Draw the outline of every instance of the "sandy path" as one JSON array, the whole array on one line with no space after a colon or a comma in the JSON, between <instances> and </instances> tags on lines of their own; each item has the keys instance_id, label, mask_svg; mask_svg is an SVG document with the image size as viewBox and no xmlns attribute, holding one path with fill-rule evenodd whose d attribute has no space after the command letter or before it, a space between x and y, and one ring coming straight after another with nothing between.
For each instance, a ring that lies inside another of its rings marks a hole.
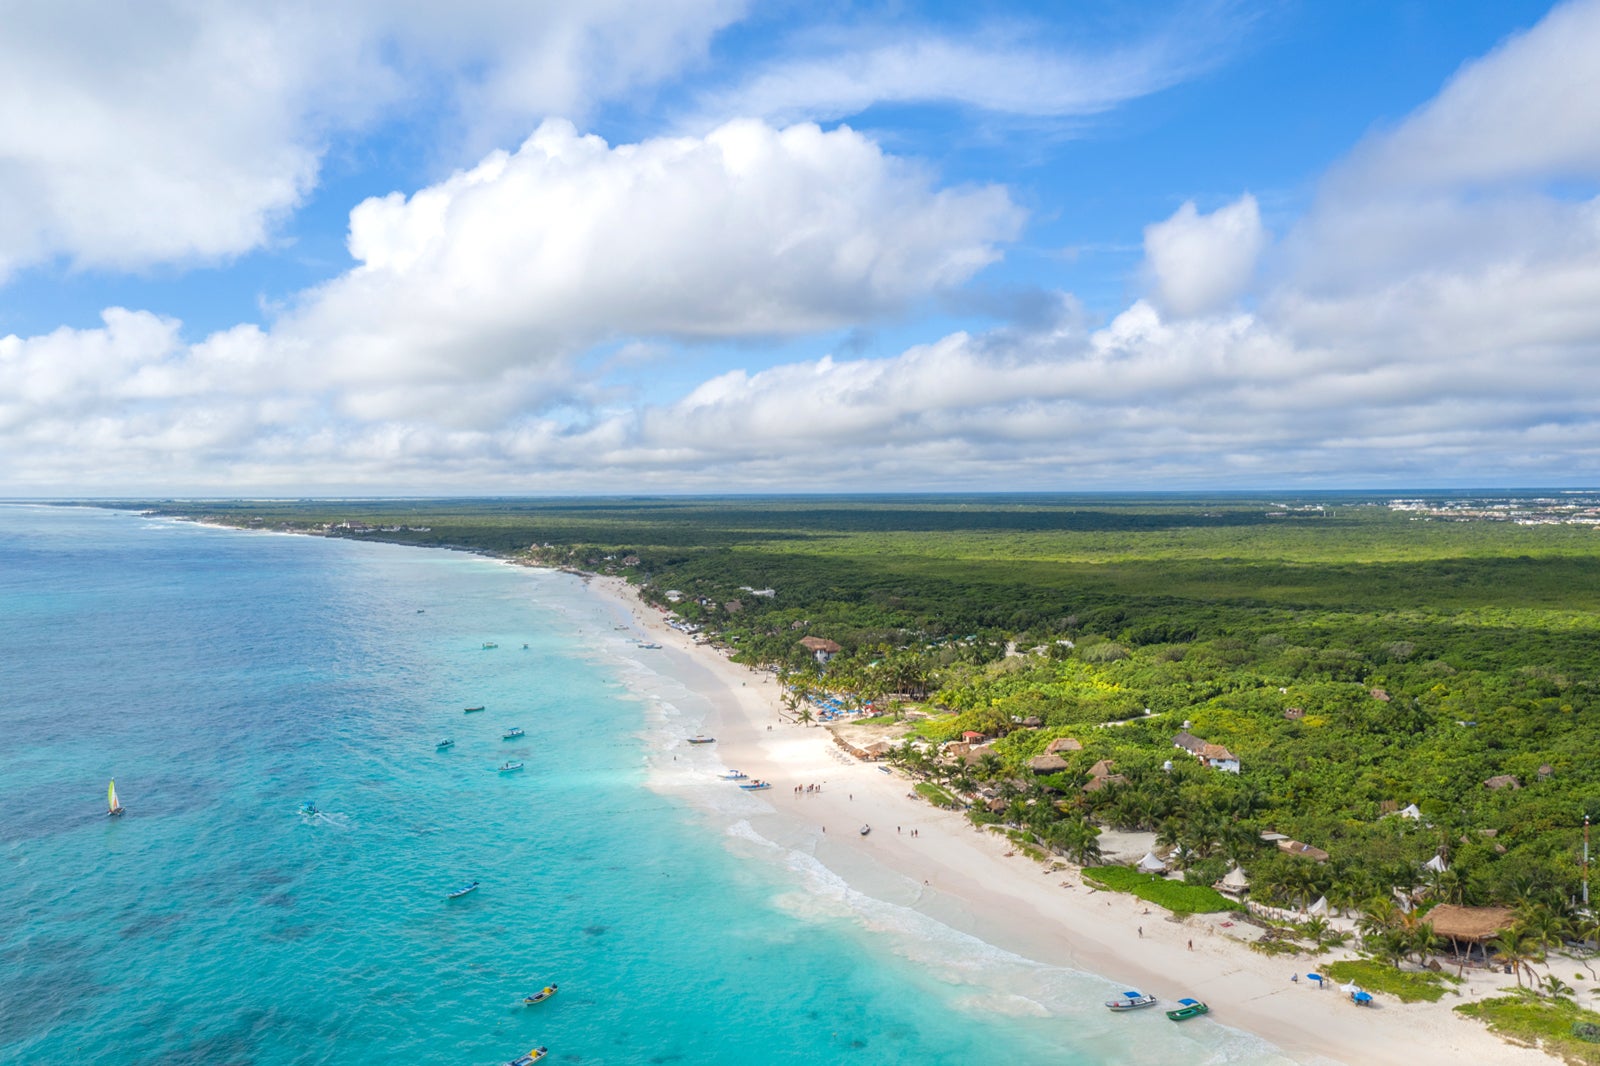
<instances>
[{"instance_id":1,"label":"sandy path","mask_svg":"<svg viewBox=\"0 0 1600 1066\"><path fill-rule=\"evenodd\" d=\"M1290 974L1316 968L1305 957L1266 958L1233 939L1221 916L1199 916L1180 922L1128 895L1096 892L1081 883L1074 869L1047 875L1040 865L1020 855L1007 857L1011 844L993 833L975 830L963 816L908 797L909 779L839 756L827 729L790 724L782 718L778 687L770 676L750 671L666 625L661 613L637 600L630 587L618 579L594 578L590 588L619 602L666 655L686 655L704 672L706 697L717 715L708 725L722 762L775 786L760 795L792 820L791 833L814 838L816 858L848 879L855 850L924 888L913 906L953 926L1023 957L1107 976L1107 993L1124 986L1153 992L1165 1003L1189 994L1207 1000L1217 1021L1256 1034L1299 1062L1410 1065L1465 1062L1545 1066L1557 1060L1533 1050L1507 1045L1449 1008L1465 1000L1448 994L1437 1004L1403 1004L1381 995L1373 1008L1357 1009L1337 989L1290 982ZM1495 994L1509 979L1477 972L1462 992L1467 999ZM795 796L794 785L826 782L822 792ZM872 825L870 836L858 834L862 824Z\"/></svg>"}]
</instances>

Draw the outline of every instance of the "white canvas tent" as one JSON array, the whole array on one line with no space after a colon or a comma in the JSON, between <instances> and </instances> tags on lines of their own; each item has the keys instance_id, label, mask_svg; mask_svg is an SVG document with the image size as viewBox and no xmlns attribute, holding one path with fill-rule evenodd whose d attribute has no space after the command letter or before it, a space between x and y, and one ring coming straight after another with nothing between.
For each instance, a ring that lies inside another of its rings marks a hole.
<instances>
[{"instance_id":1,"label":"white canvas tent","mask_svg":"<svg viewBox=\"0 0 1600 1066\"><path fill-rule=\"evenodd\" d=\"M1218 887L1223 891L1238 893L1245 891L1249 886L1249 880L1241 867L1235 866L1218 882Z\"/></svg>"},{"instance_id":2,"label":"white canvas tent","mask_svg":"<svg viewBox=\"0 0 1600 1066\"><path fill-rule=\"evenodd\" d=\"M1442 856L1436 855L1424 865L1425 869L1440 873L1445 872L1448 868L1446 861Z\"/></svg>"},{"instance_id":3,"label":"white canvas tent","mask_svg":"<svg viewBox=\"0 0 1600 1066\"><path fill-rule=\"evenodd\" d=\"M1419 808L1413 803L1397 812L1398 816L1414 820L1420 820L1422 816Z\"/></svg>"},{"instance_id":4,"label":"white canvas tent","mask_svg":"<svg viewBox=\"0 0 1600 1066\"><path fill-rule=\"evenodd\" d=\"M1319 915L1324 916L1328 915L1329 907L1328 902L1325 896L1320 896L1307 910L1308 914L1315 916Z\"/></svg>"},{"instance_id":5,"label":"white canvas tent","mask_svg":"<svg viewBox=\"0 0 1600 1066\"><path fill-rule=\"evenodd\" d=\"M1164 873L1168 866L1152 852L1147 852L1137 865L1138 869L1145 872Z\"/></svg>"}]
</instances>

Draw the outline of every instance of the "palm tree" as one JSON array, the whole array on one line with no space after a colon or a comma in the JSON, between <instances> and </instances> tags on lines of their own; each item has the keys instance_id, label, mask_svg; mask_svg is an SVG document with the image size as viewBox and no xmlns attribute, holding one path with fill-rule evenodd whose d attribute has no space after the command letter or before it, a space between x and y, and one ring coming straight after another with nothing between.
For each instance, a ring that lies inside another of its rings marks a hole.
<instances>
[{"instance_id":1,"label":"palm tree","mask_svg":"<svg viewBox=\"0 0 1600 1066\"><path fill-rule=\"evenodd\" d=\"M1374 897L1363 906L1361 916L1357 922L1357 927L1364 939L1376 939L1396 924L1399 910L1394 901L1386 897Z\"/></svg>"},{"instance_id":2,"label":"palm tree","mask_svg":"<svg viewBox=\"0 0 1600 1066\"><path fill-rule=\"evenodd\" d=\"M1571 930L1572 935L1583 943L1589 955L1583 960L1585 966L1594 978L1595 972L1590 962L1596 950L1600 950L1600 914L1591 913L1580 916L1574 920ZM1589 948L1591 941L1595 944L1595 948Z\"/></svg>"},{"instance_id":3,"label":"palm tree","mask_svg":"<svg viewBox=\"0 0 1600 1066\"><path fill-rule=\"evenodd\" d=\"M1053 824L1049 829L1047 839L1051 846L1061 851L1073 862L1081 866L1096 865L1103 859L1097 839L1101 831L1085 819L1069 819Z\"/></svg>"},{"instance_id":4,"label":"palm tree","mask_svg":"<svg viewBox=\"0 0 1600 1066\"><path fill-rule=\"evenodd\" d=\"M1302 931L1313 940L1316 950L1320 953L1324 942L1330 931L1329 921L1320 916L1314 916L1301 924Z\"/></svg>"},{"instance_id":5,"label":"palm tree","mask_svg":"<svg viewBox=\"0 0 1600 1066\"><path fill-rule=\"evenodd\" d=\"M1426 965L1427 956L1440 949L1442 941L1434 932L1431 923L1417 921L1409 923L1407 931L1407 942L1408 952L1416 957L1419 966Z\"/></svg>"},{"instance_id":6,"label":"palm tree","mask_svg":"<svg viewBox=\"0 0 1600 1066\"><path fill-rule=\"evenodd\" d=\"M1531 982L1534 976L1530 965L1538 950L1525 932L1514 926L1489 943L1503 962L1511 968L1517 980L1518 988L1522 987L1522 972L1526 968Z\"/></svg>"},{"instance_id":7,"label":"palm tree","mask_svg":"<svg viewBox=\"0 0 1600 1066\"><path fill-rule=\"evenodd\" d=\"M1567 985L1557 976L1553 974L1545 975L1540 986L1543 993L1553 998L1564 998L1571 997L1575 991L1572 987Z\"/></svg>"},{"instance_id":8,"label":"palm tree","mask_svg":"<svg viewBox=\"0 0 1600 1066\"><path fill-rule=\"evenodd\" d=\"M1525 933L1537 952L1538 961L1543 961L1549 950L1564 943L1571 930L1571 924L1565 917L1545 904L1539 903L1519 909L1517 925L1521 932Z\"/></svg>"}]
</instances>

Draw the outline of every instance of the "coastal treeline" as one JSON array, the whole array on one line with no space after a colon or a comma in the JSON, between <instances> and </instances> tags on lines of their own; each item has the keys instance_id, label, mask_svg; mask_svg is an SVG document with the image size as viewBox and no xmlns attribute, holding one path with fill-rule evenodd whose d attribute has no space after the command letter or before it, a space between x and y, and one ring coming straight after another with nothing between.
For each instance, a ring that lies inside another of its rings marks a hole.
<instances>
[{"instance_id":1,"label":"coastal treeline","mask_svg":"<svg viewBox=\"0 0 1600 1066\"><path fill-rule=\"evenodd\" d=\"M646 598L751 665L778 668L796 692L872 704L912 724L894 756L944 794L989 797L972 816L1006 824L1067 855L1093 860L1096 826L1152 830L1192 883L1209 885L1236 864L1249 873L1254 897L1295 907L1319 896L1350 910L1424 885L1430 900L1569 909L1582 892L1582 819L1600 817L1600 702L1600 536L1592 525L1420 517L1375 497L1331 494L1293 498L1130 496L231 502L148 504L149 510L234 524L467 549L628 578ZM1238 772L1209 765L1173 743L1180 733L1227 751ZM950 757L946 744L981 735L978 758ZM1310 846L1297 854L1277 845L1278 837ZM813 637L838 649L819 655Z\"/></svg>"}]
</instances>

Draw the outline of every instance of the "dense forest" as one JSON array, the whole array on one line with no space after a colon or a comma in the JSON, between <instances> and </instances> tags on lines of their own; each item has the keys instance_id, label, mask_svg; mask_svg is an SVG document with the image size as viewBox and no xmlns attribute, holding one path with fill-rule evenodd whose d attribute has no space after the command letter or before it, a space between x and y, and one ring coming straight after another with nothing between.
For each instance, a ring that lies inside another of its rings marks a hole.
<instances>
[{"instance_id":1,"label":"dense forest","mask_svg":"<svg viewBox=\"0 0 1600 1066\"><path fill-rule=\"evenodd\" d=\"M1600 529L1571 517L1573 501L1524 521L1493 501L1439 496L1437 509L1396 509L1383 497L1329 494L1295 497L1174 495L407 501L137 502L152 513L486 552L620 576L749 663L778 666L797 691L835 692L915 723L896 757L944 793L999 795L973 816L1003 822L1062 852L1092 862L1098 825L1154 830L1195 883L1208 885L1236 862L1250 874L1257 897L1292 904L1319 895L1353 909L1420 886L1429 900L1541 907L1567 915L1581 892L1582 820L1600 816L1600 698ZM1179 732L1227 750L1239 772L1213 768L1173 744ZM988 739L973 761L940 757L938 745L972 731ZM1290 854L1261 839L1264 831L1307 843L1327 859ZM820 637L840 647L825 665L800 640ZM1032 762L1064 737L1059 766L1038 772Z\"/></svg>"}]
</instances>

